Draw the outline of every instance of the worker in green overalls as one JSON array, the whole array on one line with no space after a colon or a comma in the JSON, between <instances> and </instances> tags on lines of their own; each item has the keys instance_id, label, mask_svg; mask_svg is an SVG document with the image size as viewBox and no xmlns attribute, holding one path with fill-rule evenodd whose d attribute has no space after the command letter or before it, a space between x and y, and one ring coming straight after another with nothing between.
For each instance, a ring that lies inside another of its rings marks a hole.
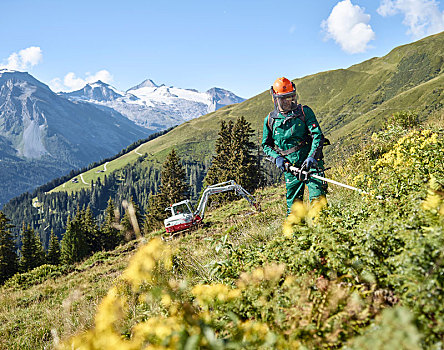
<instances>
[{"instance_id":1,"label":"worker in green overalls","mask_svg":"<svg viewBox=\"0 0 444 350\"><path fill-rule=\"evenodd\" d=\"M323 176L323 155L322 150L325 139L314 113L310 107L297 104L296 97L296 89L294 84L286 78L282 77L277 79L271 88L271 93L275 108L264 120L262 146L265 153L272 158L279 169L285 172L287 209L287 214L290 213L291 207L295 201L302 201L306 184L309 191L309 198L311 202L325 196L328 187L325 182L310 177L307 179L287 171L289 165L308 171L313 168L317 168L319 175Z\"/></svg>"}]
</instances>

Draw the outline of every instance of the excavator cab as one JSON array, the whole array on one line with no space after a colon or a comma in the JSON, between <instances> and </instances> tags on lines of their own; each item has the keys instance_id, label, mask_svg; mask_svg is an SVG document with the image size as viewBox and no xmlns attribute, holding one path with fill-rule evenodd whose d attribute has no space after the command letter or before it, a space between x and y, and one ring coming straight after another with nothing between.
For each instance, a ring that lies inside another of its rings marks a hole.
<instances>
[{"instance_id":1,"label":"excavator cab","mask_svg":"<svg viewBox=\"0 0 444 350\"><path fill-rule=\"evenodd\" d=\"M194 224L194 210L190 201L189 200L185 200L174 204L170 207L166 208L166 211L171 211L171 216L164 221L165 227L167 232L170 233L187 229Z\"/></svg>"},{"instance_id":2,"label":"excavator cab","mask_svg":"<svg viewBox=\"0 0 444 350\"><path fill-rule=\"evenodd\" d=\"M182 214L193 214L194 211L192 206L188 199L184 201L180 202L172 205L170 208L172 216Z\"/></svg>"}]
</instances>

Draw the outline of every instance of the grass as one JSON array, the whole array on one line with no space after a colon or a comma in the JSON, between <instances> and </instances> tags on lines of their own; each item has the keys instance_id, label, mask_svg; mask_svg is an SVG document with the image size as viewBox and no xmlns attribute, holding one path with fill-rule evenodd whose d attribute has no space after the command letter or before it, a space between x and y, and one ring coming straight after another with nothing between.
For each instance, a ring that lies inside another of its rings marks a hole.
<instances>
[{"instance_id":1,"label":"grass","mask_svg":"<svg viewBox=\"0 0 444 350\"><path fill-rule=\"evenodd\" d=\"M97 306L115 280L127 266L128 260L137 246L136 242L131 242L112 251L105 253L98 253L75 267L74 271L55 279L49 279L42 283L23 290L18 288L0 288L0 349L22 350L27 349L45 349L52 348L59 340L79 332L88 328L92 325Z\"/></svg>"},{"instance_id":2,"label":"grass","mask_svg":"<svg viewBox=\"0 0 444 350\"><path fill-rule=\"evenodd\" d=\"M57 278L46 280L42 283L23 289L19 287L0 288L0 349L50 349L60 341L93 326L97 305L127 265L129 260L140 241L132 241L109 252L99 252L73 268L72 272ZM243 199L231 202L221 207L208 211L205 221L206 226L190 233L182 234L167 243L180 255L180 270L177 275L184 274L193 282L211 281L215 278L211 275L212 263L223 258L222 251L217 253L215 248L227 233L235 241L240 242L260 240L279 232L284 216L285 206L283 186L268 188L258 191L256 195L262 206L262 212L258 213ZM158 231L152 233L151 236L160 235ZM257 230L258 224L264 230Z\"/></svg>"}]
</instances>

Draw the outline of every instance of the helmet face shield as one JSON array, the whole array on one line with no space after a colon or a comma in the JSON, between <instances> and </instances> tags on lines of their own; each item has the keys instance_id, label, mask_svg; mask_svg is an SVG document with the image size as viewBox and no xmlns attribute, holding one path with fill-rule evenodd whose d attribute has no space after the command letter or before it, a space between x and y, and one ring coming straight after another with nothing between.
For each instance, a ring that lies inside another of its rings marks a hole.
<instances>
[{"instance_id":1,"label":"helmet face shield","mask_svg":"<svg viewBox=\"0 0 444 350\"><path fill-rule=\"evenodd\" d=\"M287 113L295 109L297 105L296 96L296 88L294 83L285 78L278 78L273 85L270 90L271 95L272 95L275 106L279 111L283 113Z\"/></svg>"},{"instance_id":2,"label":"helmet face shield","mask_svg":"<svg viewBox=\"0 0 444 350\"><path fill-rule=\"evenodd\" d=\"M293 91L292 92L285 94L274 94L274 98L276 102L277 108L278 106L279 111L284 112L284 113L289 112L295 108L296 106L296 93L297 92Z\"/></svg>"}]
</instances>

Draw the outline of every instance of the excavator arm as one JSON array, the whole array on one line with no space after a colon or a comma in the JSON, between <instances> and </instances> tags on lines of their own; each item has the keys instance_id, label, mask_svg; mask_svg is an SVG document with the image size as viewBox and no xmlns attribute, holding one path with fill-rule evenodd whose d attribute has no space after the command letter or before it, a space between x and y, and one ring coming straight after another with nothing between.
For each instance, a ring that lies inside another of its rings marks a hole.
<instances>
[{"instance_id":1,"label":"excavator arm","mask_svg":"<svg viewBox=\"0 0 444 350\"><path fill-rule=\"evenodd\" d=\"M195 216L199 216L201 220L204 218L206 206L210 195L230 191L234 191L240 196L246 199L250 204L256 208L258 207L255 198L241 186L237 184L234 180L230 180L225 182L213 185L208 186L203 192L202 197L196 210L194 214Z\"/></svg>"}]
</instances>

